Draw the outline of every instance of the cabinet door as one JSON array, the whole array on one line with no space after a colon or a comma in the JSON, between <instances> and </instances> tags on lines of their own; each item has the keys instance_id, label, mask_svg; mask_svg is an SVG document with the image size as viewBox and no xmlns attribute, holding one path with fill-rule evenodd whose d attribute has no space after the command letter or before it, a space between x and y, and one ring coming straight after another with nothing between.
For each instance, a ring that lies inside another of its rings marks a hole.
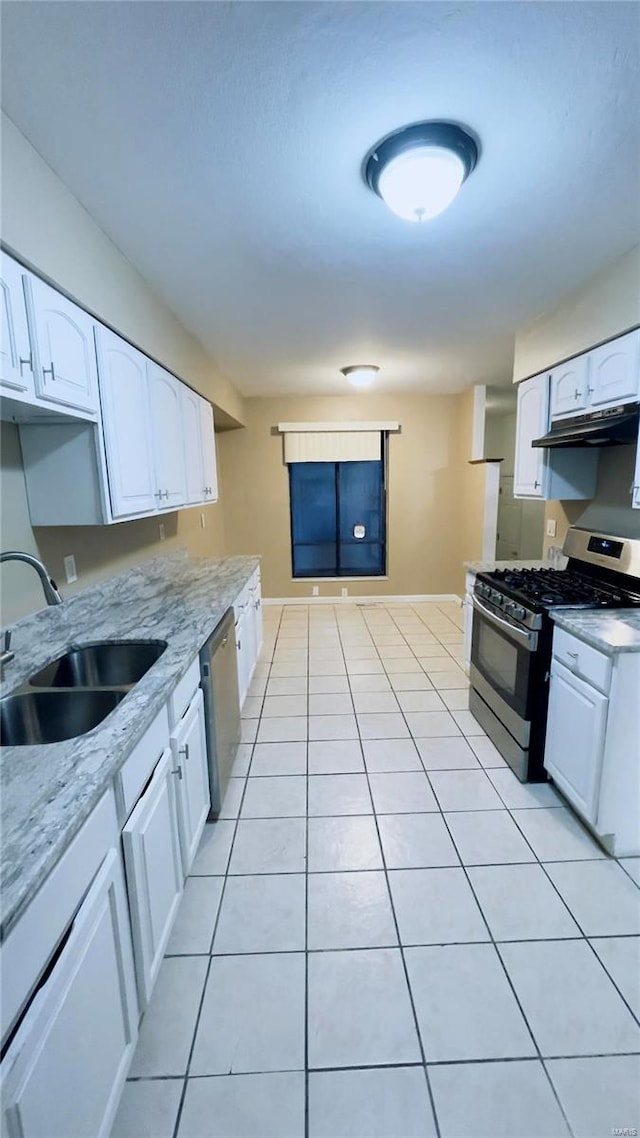
<instances>
[{"instance_id":1,"label":"cabinet door","mask_svg":"<svg viewBox=\"0 0 640 1138\"><path fill-rule=\"evenodd\" d=\"M33 275L27 277L27 297L31 297L30 310L32 322L32 335L37 343L38 366L35 371L36 394L44 400L96 413L98 403L97 371L93 329L94 322L88 314L61 294Z\"/></svg>"},{"instance_id":2,"label":"cabinet door","mask_svg":"<svg viewBox=\"0 0 640 1138\"><path fill-rule=\"evenodd\" d=\"M554 660L550 680L550 692L544 763L545 767L577 811L588 821L595 823L604 745L608 703L608 699L589 684L575 676L568 668Z\"/></svg>"},{"instance_id":3,"label":"cabinet door","mask_svg":"<svg viewBox=\"0 0 640 1138\"><path fill-rule=\"evenodd\" d=\"M639 438L636 451L636 462L633 482L631 488L632 504L633 508L640 509L640 436Z\"/></svg>"},{"instance_id":4,"label":"cabinet door","mask_svg":"<svg viewBox=\"0 0 640 1138\"><path fill-rule=\"evenodd\" d=\"M109 1134L137 1035L138 1018L129 925L119 852L110 850L73 923L66 942L43 987L38 991L6 1056L2 1068L3 1134L10 1138L105 1138Z\"/></svg>"},{"instance_id":5,"label":"cabinet door","mask_svg":"<svg viewBox=\"0 0 640 1138\"><path fill-rule=\"evenodd\" d=\"M167 748L160 759L150 780L122 832L131 914L137 980L141 1008L145 1008L149 1001L180 900L183 886L183 877L177 823L173 771L170 752Z\"/></svg>"},{"instance_id":6,"label":"cabinet door","mask_svg":"<svg viewBox=\"0 0 640 1138\"><path fill-rule=\"evenodd\" d=\"M213 410L211 404L204 399L200 399L200 413L202 444L205 500L209 502L218 501L218 488Z\"/></svg>"},{"instance_id":7,"label":"cabinet door","mask_svg":"<svg viewBox=\"0 0 640 1138\"><path fill-rule=\"evenodd\" d=\"M590 354L589 390L591 406L604 406L638 400L640 386L640 330L636 330L611 342L593 350Z\"/></svg>"},{"instance_id":8,"label":"cabinet door","mask_svg":"<svg viewBox=\"0 0 640 1138\"><path fill-rule=\"evenodd\" d=\"M146 361L142 354L115 334L104 328L96 327L100 394L102 407L102 418L112 515L118 517L154 513L157 502L151 440L151 425L147 389Z\"/></svg>"},{"instance_id":9,"label":"cabinet door","mask_svg":"<svg viewBox=\"0 0 640 1138\"><path fill-rule=\"evenodd\" d=\"M10 391L33 395L32 353L29 338L23 283L23 271L21 266L6 254L0 252L0 385Z\"/></svg>"},{"instance_id":10,"label":"cabinet door","mask_svg":"<svg viewBox=\"0 0 640 1138\"><path fill-rule=\"evenodd\" d=\"M210 795L203 698L202 691L198 690L171 738L174 769L180 771L176 785L180 842L183 869L185 877L189 872L195 856L210 807Z\"/></svg>"},{"instance_id":11,"label":"cabinet door","mask_svg":"<svg viewBox=\"0 0 640 1138\"><path fill-rule=\"evenodd\" d=\"M575 415L586 408L588 400L589 355L585 354L556 367L551 372L551 418Z\"/></svg>"},{"instance_id":12,"label":"cabinet door","mask_svg":"<svg viewBox=\"0 0 640 1138\"><path fill-rule=\"evenodd\" d=\"M544 448L535 448L531 446L532 441L544 435L548 427L549 401L549 378L547 374L542 374L519 384L517 394L517 416L514 484L514 496L544 498L546 491L546 452Z\"/></svg>"},{"instance_id":13,"label":"cabinet door","mask_svg":"<svg viewBox=\"0 0 640 1138\"><path fill-rule=\"evenodd\" d=\"M261 579L258 572L251 591L252 595L252 602L254 611L255 629L255 657L256 663L262 649L263 641L263 619L261 595Z\"/></svg>"},{"instance_id":14,"label":"cabinet door","mask_svg":"<svg viewBox=\"0 0 640 1138\"><path fill-rule=\"evenodd\" d=\"M172 376L157 365L148 363L147 368L149 383L149 399L151 412L152 434L156 480L156 490L163 496L159 499L162 510L176 509L185 503L185 466L181 422L181 384Z\"/></svg>"},{"instance_id":15,"label":"cabinet door","mask_svg":"<svg viewBox=\"0 0 640 1138\"><path fill-rule=\"evenodd\" d=\"M238 678L239 697L240 707L242 708L248 691L250 667L249 632L247 625L248 602L244 601L237 615L235 628L236 638Z\"/></svg>"},{"instance_id":16,"label":"cabinet door","mask_svg":"<svg viewBox=\"0 0 640 1138\"><path fill-rule=\"evenodd\" d=\"M185 500L189 503L204 502L207 498L205 480L203 448L203 439L201 427L201 397L185 385L180 384L180 392L185 470Z\"/></svg>"}]
</instances>

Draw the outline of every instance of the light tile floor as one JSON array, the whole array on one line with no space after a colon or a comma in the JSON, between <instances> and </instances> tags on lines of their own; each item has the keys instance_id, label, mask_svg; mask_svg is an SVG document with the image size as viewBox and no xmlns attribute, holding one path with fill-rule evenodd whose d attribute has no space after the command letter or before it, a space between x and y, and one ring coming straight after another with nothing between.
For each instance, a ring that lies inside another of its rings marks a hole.
<instances>
[{"instance_id":1,"label":"light tile floor","mask_svg":"<svg viewBox=\"0 0 640 1138\"><path fill-rule=\"evenodd\" d=\"M522 786L468 711L467 682L462 666L461 609L452 603L266 607L264 648L243 713L243 739L219 822L207 826L138 1044L111 1138L593 1138L640 1129L640 859L608 859L551 786Z\"/></svg>"}]
</instances>

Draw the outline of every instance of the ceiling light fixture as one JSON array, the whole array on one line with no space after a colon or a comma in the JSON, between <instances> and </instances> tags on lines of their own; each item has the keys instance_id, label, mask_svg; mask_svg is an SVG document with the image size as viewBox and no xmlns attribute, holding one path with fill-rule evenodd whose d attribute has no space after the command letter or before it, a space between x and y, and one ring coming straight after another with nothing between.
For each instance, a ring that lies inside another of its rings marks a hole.
<instances>
[{"instance_id":1,"label":"ceiling light fixture","mask_svg":"<svg viewBox=\"0 0 640 1138\"><path fill-rule=\"evenodd\" d=\"M380 368L375 365L353 365L339 369L342 375L354 386L358 388L365 388L371 386Z\"/></svg>"},{"instance_id":2,"label":"ceiling light fixture","mask_svg":"<svg viewBox=\"0 0 640 1138\"><path fill-rule=\"evenodd\" d=\"M437 216L449 206L478 161L478 145L469 132L456 124L438 121L417 123L400 129L379 141L365 157L363 171L365 182L398 217L415 222L422 222Z\"/></svg>"}]
</instances>

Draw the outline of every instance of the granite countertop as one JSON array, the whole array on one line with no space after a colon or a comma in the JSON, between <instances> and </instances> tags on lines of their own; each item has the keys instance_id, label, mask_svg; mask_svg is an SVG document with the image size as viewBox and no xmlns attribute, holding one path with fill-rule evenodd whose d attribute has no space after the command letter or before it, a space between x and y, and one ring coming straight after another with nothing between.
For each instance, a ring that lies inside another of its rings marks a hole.
<instances>
[{"instance_id":1,"label":"granite countertop","mask_svg":"<svg viewBox=\"0 0 640 1138\"><path fill-rule=\"evenodd\" d=\"M200 650L261 561L255 556L191 560L183 550L159 557L79 593L59 606L46 608L12 625L15 659L7 667L0 688L0 696L6 696L75 644L131 638L167 641L166 651L102 724L82 736L55 744L6 747L0 750L1 829L0 880L3 910L1 936L5 936L71 841Z\"/></svg>"},{"instance_id":2,"label":"granite countertop","mask_svg":"<svg viewBox=\"0 0 640 1138\"><path fill-rule=\"evenodd\" d=\"M534 560L468 561L463 563L464 569L469 572L479 573L482 572L492 572L499 569L509 569L513 570L528 569L555 568L558 566L552 565L550 562L540 559Z\"/></svg>"},{"instance_id":3,"label":"granite countertop","mask_svg":"<svg viewBox=\"0 0 640 1138\"><path fill-rule=\"evenodd\" d=\"M550 614L553 620L558 626L597 649L610 655L622 652L640 652L640 611L637 607L628 609L606 610L551 610Z\"/></svg>"}]
</instances>

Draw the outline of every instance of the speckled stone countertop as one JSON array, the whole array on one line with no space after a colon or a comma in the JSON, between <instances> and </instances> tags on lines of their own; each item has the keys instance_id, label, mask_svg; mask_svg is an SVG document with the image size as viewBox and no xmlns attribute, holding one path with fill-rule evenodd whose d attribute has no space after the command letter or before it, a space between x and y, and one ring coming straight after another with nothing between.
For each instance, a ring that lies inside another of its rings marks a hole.
<instances>
[{"instance_id":1,"label":"speckled stone countertop","mask_svg":"<svg viewBox=\"0 0 640 1138\"><path fill-rule=\"evenodd\" d=\"M159 557L79 593L59 606L47 608L12 625L15 659L7 666L0 690L4 697L43 667L63 654L71 645L128 638L164 640L168 646L160 658L100 725L82 736L61 743L1 748L0 753L1 826L0 885L2 893L2 938L8 932L71 841L129 755L259 563L258 556L192 560L182 551Z\"/></svg>"},{"instance_id":2,"label":"speckled stone countertop","mask_svg":"<svg viewBox=\"0 0 640 1138\"><path fill-rule=\"evenodd\" d=\"M490 561L469 561L463 563L466 571L475 573L486 572L492 572L498 569L509 569L514 570L527 569L554 568L558 567L545 560L539 559L535 560L512 560ZM562 563L564 566L565 558Z\"/></svg>"},{"instance_id":3,"label":"speckled stone countertop","mask_svg":"<svg viewBox=\"0 0 640 1138\"><path fill-rule=\"evenodd\" d=\"M599 650L610 655L622 652L640 652L640 610L637 608L612 610L551 610L550 614L553 620L558 626Z\"/></svg>"}]
</instances>

